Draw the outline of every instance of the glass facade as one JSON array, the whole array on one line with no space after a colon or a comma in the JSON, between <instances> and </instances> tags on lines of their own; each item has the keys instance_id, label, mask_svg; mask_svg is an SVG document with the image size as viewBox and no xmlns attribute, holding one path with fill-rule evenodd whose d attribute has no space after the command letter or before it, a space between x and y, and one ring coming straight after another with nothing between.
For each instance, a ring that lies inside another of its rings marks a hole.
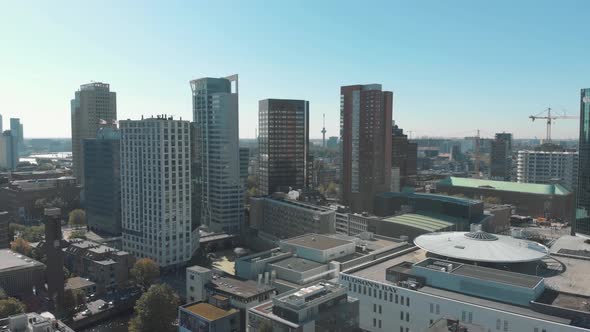
<instances>
[{"instance_id":1,"label":"glass facade","mask_svg":"<svg viewBox=\"0 0 590 332\"><path fill-rule=\"evenodd\" d=\"M258 189L258 194L267 195L277 192L288 192L290 188L295 189L306 189L309 136L309 101L299 100L267 99L259 101L259 126L260 130L258 138L260 155L258 177L259 184Z\"/></svg>"},{"instance_id":2,"label":"glass facade","mask_svg":"<svg viewBox=\"0 0 590 332\"><path fill-rule=\"evenodd\" d=\"M580 213L577 215L587 216L587 212L590 212L590 88L581 89L580 110L580 124L579 147L579 163L578 180L577 203L577 209L586 210L586 213ZM575 231L584 234L590 235L590 219L587 217L581 217L576 220L576 224Z\"/></svg>"}]
</instances>

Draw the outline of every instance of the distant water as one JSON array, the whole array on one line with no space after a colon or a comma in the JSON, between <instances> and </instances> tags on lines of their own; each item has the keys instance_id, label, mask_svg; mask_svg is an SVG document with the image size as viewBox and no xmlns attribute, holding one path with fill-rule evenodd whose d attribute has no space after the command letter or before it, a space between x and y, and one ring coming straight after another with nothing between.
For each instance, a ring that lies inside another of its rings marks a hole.
<instances>
[{"instance_id":1,"label":"distant water","mask_svg":"<svg viewBox=\"0 0 590 332\"><path fill-rule=\"evenodd\" d=\"M111 320L105 321L96 325L83 329L78 332L127 332L128 330L127 326L130 319L132 318L133 314L129 313L115 318Z\"/></svg>"},{"instance_id":2,"label":"distant water","mask_svg":"<svg viewBox=\"0 0 590 332\"><path fill-rule=\"evenodd\" d=\"M52 152L54 153L36 154L32 154L28 156L19 158L19 161L22 162L29 161L27 162L35 163L37 158L49 159L53 160L64 159L71 159L72 157L72 152Z\"/></svg>"}]
</instances>

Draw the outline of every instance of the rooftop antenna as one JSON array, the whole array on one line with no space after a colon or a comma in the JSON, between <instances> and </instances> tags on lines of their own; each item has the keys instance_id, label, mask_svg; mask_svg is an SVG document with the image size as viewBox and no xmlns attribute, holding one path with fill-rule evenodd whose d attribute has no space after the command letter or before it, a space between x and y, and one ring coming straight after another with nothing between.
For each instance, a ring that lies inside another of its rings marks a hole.
<instances>
[{"instance_id":1,"label":"rooftop antenna","mask_svg":"<svg viewBox=\"0 0 590 332\"><path fill-rule=\"evenodd\" d=\"M321 132L323 137L322 140L322 145L325 149L326 146L325 137L326 132L327 132L325 128L325 112L323 115L323 128Z\"/></svg>"}]
</instances>

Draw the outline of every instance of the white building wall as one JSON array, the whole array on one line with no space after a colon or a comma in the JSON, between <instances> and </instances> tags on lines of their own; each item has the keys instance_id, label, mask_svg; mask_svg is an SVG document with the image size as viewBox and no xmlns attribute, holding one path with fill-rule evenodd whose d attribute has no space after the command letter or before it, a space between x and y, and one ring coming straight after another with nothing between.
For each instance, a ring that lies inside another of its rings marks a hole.
<instances>
[{"instance_id":1,"label":"white building wall","mask_svg":"<svg viewBox=\"0 0 590 332\"><path fill-rule=\"evenodd\" d=\"M348 288L348 295L359 299L359 328L369 331L406 332L418 332L427 331L430 324L440 318L453 318L472 324L482 326L488 331L517 332L574 332L589 331L585 329L552 322L481 306L440 297L421 292L395 286L390 283L373 281L341 273L338 282Z\"/></svg>"},{"instance_id":2,"label":"white building wall","mask_svg":"<svg viewBox=\"0 0 590 332\"><path fill-rule=\"evenodd\" d=\"M123 249L138 258L151 258L162 267L180 265L191 259L193 245L191 227L191 201L190 178L191 168L190 153L189 122L159 119L134 120L121 121L121 196Z\"/></svg>"},{"instance_id":3,"label":"white building wall","mask_svg":"<svg viewBox=\"0 0 590 332\"><path fill-rule=\"evenodd\" d=\"M559 179L562 184L571 190L576 187L578 168L578 152L562 152L536 151L522 150L518 152L517 175L517 182L524 183L532 183L547 184L552 183L555 179Z\"/></svg>"}]
</instances>

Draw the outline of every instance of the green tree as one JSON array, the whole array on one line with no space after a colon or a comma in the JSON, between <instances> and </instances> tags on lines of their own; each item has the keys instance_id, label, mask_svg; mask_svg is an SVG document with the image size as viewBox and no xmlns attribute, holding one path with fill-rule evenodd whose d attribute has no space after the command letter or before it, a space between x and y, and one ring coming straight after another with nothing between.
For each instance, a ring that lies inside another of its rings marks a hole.
<instances>
[{"instance_id":1,"label":"green tree","mask_svg":"<svg viewBox=\"0 0 590 332\"><path fill-rule=\"evenodd\" d=\"M76 307L80 305L85 303L85 293L80 289L66 289L64 292L62 307L61 309L63 314L69 317L73 316L76 311Z\"/></svg>"},{"instance_id":2,"label":"green tree","mask_svg":"<svg viewBox=\"0 0 590 332\"><path fill-rule=\"evenodd\" d=\"M26 240L21 237L20 237L15 240L15 241L11 242L11 250L26 256L30 256L32 251L32 249L30 245Z\"/></svg>"},{"instance_id":3,"label":"green tree","mask_svg":"<svg viewBox=\"0 0 590 332\"><path fill-rule=\"evenodd\" d=\"M72 231L69 236L69 239L87 239L86 234L87 233L82 230L74 230L76 231Z\"/></svg>"},{"instance_id":4,"label":"green tree","mask_svg":"<svg viewBox=\"0 0 590 332\"><path fill-rule=\"evenodd\" d=\"M23 303L18 300L14 298L8 298L0 300L0 319L2 319L12 315L23 313L26 311L26 307Z\"/></svg>"},{"instance_id":5,"label":"green tree","mask_svg":"<svg viewBox=\"0 0 590 332\"><path fill-rule=\"evenodd\" d=\"M7 297L7 295L5 291L1 286L0 289L0 300L8 298Z\"/></svg>"},{"instance_id":6,"label":"green tree","mask_svg":"<svg viewBox=\"0 0 590 332\"><path fill-rule=\"evenodd\" d=\"M55 167L52 163L48 162L46 162L41 164L36 168L40 171L46 171L55 169Z\"/></svg>"},{"instance_id":7,"label":"green tree","mask_svg":"<svg viewBox=\"0 0 590 332\"><path fill-rule=\"evenodd\" d=\"M267 320L263 320L260 322L259 329L257 329L261 332L272 332L272 324Z\"/></svg>"},{"instance_id":8,"label":"green tree","mask_svg":"<svg viewBox=\"0 0 590 332\"><path fill-rule=\"evenodd\" d=\"M81 227L86 225L86 215L84 210L78 209L74 209L76 210L72 210L69 214L69 220L68 222L70 226L75 227Z\"/></svg>"},{"instance_id":9,"label":"green tree","mask_svg":"<svg viewBox=\"0 0 590 332\"><path fill-rule=\"evenodd\" d=\"M334 182L330 182L326 188L325 191L326 195L336 195L337 193L337 186Z\"/></svg>"},{"instance_id":10,"label":"green tree","mask_svg":"<svg viewBox=\"0 0 590 332\"><path fill-rule=\"evenodd\" d=\"M130 272L135 281L144 291L148 289L156 280L160 274L159 266L156 262L149 258L143 258L136 261L133 267Z\"/></svg>"},{"instance_id":11,"label":"green tree","mask_svg":"<svg viewBox=\"0 0 590 332\"><path fill-rule=\"evenodd\" d=\"M491 204L501 204L501 199L498 197L488 196L490 197L486 197L483 199L484 203Z\"/></svg>"},{"instance_id":12,"label":"green tree","mask_svg":"<svg viewBox=\"0 0 590 332\"><path fill-rule=\"evenodd\" d=\"M136 303L134 308L135 316L129 321L129 332L170 332L178 330L173 325L174 320L176 319L179 302L178 296L170 286L163 284L158 285L152 285L141 297Z\"/></svg>"}]
</instances>

